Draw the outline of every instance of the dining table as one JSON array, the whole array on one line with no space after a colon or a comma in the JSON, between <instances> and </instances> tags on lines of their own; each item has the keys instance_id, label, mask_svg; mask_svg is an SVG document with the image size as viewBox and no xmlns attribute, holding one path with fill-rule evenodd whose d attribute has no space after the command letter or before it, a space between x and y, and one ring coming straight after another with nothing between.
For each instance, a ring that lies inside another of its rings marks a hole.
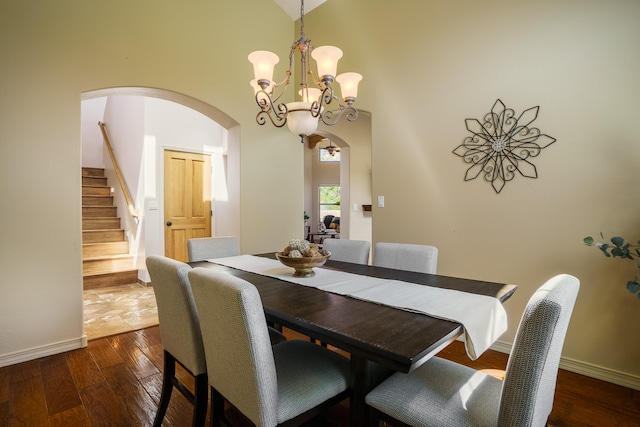
<instances>
[{"instance_id":1,"label":"dining table","mask_svg":"<svg viewBox=\"0 0 640 427\"><path fill-rule=\"evenodd\" d=\"M267 321L293 330L308 336L326 345L330 345L349 353L352 375L352 393L349 404L351 426L363 426L368 424L368 410L365 400L366 394L394 372L410 372L458 338L464 338L465 327L458 322L412 310L407 310L295 283L268 275L253 272L223 264L221 259L188 263L193 267L201 267L221 270L252 283L259 292ZM314 270L324 269L371 279L386 279L444 290L452 290L454 295L471 294L495 298L501 305L516 291L515 285L441 275L429 274L330 260ZM275 252L255 255L259 257L275 259Z\"/></svg>"}]
</instances>

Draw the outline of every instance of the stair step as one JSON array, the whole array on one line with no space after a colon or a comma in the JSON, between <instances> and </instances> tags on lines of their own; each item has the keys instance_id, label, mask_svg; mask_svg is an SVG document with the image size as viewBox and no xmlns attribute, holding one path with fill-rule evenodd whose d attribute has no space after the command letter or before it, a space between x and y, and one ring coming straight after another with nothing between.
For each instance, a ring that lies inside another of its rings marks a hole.
<instances>
[{"instance_id":1,"label":"stair step","mask_svg":"<svg viewBox=\"0 0 640 427\"><path fill-rule=\"evenodd\" d=\"M82 185L87 185L106 186L107 184L107 178L105 177L101 177L83 176L82 179Z\"/></svg>"},{"instance_id":2,"label":"stair step","mask_svg":"<svg viewBox=\"0 0 640 427\"><path fill-rule=\"evenodd\" d=\"M99 274L103 274L115 271L129 270L133 269L133 256L126 254L128 255L116 255L99 257L87 258L83 258L83 276L87 276Z\"/></svg>"},{"instance_id":3,"label":"stair step","mask_svg":"<svg viewBox=\"0 0 640 427\"><path fill-rule=\"evenodd\" d=\"M82 196L109 196L111 195L111 191L110 187L106 186L82 186Z\"/></svg>"},{"instance_id":4,"label":"stair step","mask_svg":"<svg viewBox=\"0 0 640 427\"><path fill-rule=\"evenodd\" d=\"M104 177L104 169L102 168L82 167L82 176L95 177Z\"/></svg>"},{"instance_id":5,"label":"stair step","mask_svg":"<svg viewBox=\"0 0 640 427\"><path fill-rule=\"evenodd\" d=\"M92 230L83 230L82 235L82 240L83 244L94 243L117 242L124 241L124 229L94 229Z\"/></svg>"},{"instance_id":6,"label":"stair step","mask_svg":"<svg viewBox=\"0 0 640 427\"><path fill-rule=\"evenodd\" d=\"M114 206L82 206L82 218L97 217L117 217L117 208Z\"/></svg>"},{"instance_id":7,"label":"stair step","mask_svg":"<svg viewBox=\"0 0 640 427\"><path fill-rule=\"evenodd\" d=\"M107 184L107 179L102 168L90 168L82 167L82 216L83 244L82 248L83 258L83 289L93 289L102 287L138 283L138 272L134 264L134 257L129 254L129 245L125 238L124 230L120 228L121 221L117 214L117 207L113 206L113 200L111 189Z\"/></svg>"},{"instance_id":8,"label":"stair step","mask_svg":"<svg viewBox=\"0 0 640 427\"><path fill-rule=\"evenodd\" d=\"M88 275L83 276L83 289L87 290L105 287L137 283L138 281L138 272L134 269L129 269L127 270L115 271L107 273Z\"/></svg>"},{"instance_id":9,"label":"stair step","mask_svg":"<svg viewBox=\"0 0 640 427\"><path fill-rule=\"evenodd\" d=\"M114 217L96 217L92 218L82 218L82 230L97 230L116 229L120 229L120 218Z\"/></svg>"},{"instance_id":10,"label":"stair step","mask_svg":"<svg viewBox=\"0 0 640 427\"><path fill-rule=\"evenodd\" d=\"M128 241L119 241L114 242L92 243L83 243L82 248L83 259L113 255L123 255L129 253L129 245Z\"/></svg>"},{"instance_id":11,"label":"stair step","mask_svg":"<svg viewBox=\"0 0 640 427\"><path fill-rule=\"evenodd\" d=\"M82 206L113 206L113 196L110 195L106 196L97 196L91 195L87 196L83 195L82 198Z\"/></svg>"}]
</instances>

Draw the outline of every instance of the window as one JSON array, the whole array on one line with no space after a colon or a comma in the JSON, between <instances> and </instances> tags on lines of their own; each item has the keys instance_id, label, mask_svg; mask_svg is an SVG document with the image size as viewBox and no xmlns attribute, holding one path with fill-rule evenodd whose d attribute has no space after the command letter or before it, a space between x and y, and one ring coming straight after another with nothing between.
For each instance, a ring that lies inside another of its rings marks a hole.
<instances>
[{"instance_id":1,"label":"window","mask_svg":"<svg viewBox=\"0 0 640 427\"><path fill-rule=\"evenodd\" d=\"M332 215L336 217L340 216L340 186L319 186L319 217L322 221L326 215Z\"/></svg>"},{"instance_id":2,"label":"window","mask_svg":"<svg viewBox=\"0 0 640 427\"><path fill-rule=\"evenodd\" d=\"M335 150L331 150L331 152L328 150L324 148L320 148L319 151L319 161L322 162L340 162L340 151Z\"/></svg>"}]
</instances>

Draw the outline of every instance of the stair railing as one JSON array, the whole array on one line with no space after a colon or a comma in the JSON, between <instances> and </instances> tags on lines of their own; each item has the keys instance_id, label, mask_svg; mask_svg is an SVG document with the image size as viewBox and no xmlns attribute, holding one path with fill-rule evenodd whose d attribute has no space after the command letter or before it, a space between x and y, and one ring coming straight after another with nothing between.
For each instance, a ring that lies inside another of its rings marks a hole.
<instances>
[{"instance_id":1,"label":"stair railing","mask_svg":"<svg viewBox=\"0 0 640 427\"><path fill-rule=\"evenodd\" d=\"M129 212L132 217L137 220L139 218L139 214L136 210L134 204L127 186L125 182L117 162L112 148L105 128L105 124L99 121L98 123L101 129L104 139L107 148L111 158L114 168L117 177L127 203Z\"/></svg>"}]
</instances>

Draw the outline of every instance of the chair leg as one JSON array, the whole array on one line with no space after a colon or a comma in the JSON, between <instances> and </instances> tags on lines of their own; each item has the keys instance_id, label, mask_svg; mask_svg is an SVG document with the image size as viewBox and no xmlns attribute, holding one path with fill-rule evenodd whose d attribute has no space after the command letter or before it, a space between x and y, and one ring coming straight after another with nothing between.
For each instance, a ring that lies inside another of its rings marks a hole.
<instances>
[{"instance_id":1,"label":"chair leg","mask_svg":"<svg viewBox=\"0 0 640 427\"><path fill-rule=\"evenodd\" d=\"M194 387L195 391L194 396L194 410L192 424L193 427L202 427L205 425L208 405L208 378L206 373L195 376L195 383Z\"/></svg>"},{"instance_id":2,"label":"chair leg","mask_svg":"<svg viewBox=\"0 0 640 427\"><path fill-rule=\"evenodd\" d=\"M153 425L155 427L161 426L163 420L169 403L173 388L173 379L175 376L175 358L170 353L165 350L164 353L164 366L163 381L160 401Z\"/></svg>"},{"instance_id":3,"label":"chair leg","mask_svg":"<svg viewBox=\"0 0 640 427\"><path fill-rule=\"evenodd\" d=\"M224 398L218 391L211 387L211 426L225 426L224 417Z\"/></svg>"},{"instance_id":4,"label":"chair leg","mask_svg":"<svg viewBox=\"0 0 640 427\"><path fill-rule=\"evenodd\" d=\"M369 426L372 427L379 427L380 423L380 415L379 411L372 407L369 407ZM387 426L386 422L383 422L383 426Z\"/></svg>"}]
</instances>

